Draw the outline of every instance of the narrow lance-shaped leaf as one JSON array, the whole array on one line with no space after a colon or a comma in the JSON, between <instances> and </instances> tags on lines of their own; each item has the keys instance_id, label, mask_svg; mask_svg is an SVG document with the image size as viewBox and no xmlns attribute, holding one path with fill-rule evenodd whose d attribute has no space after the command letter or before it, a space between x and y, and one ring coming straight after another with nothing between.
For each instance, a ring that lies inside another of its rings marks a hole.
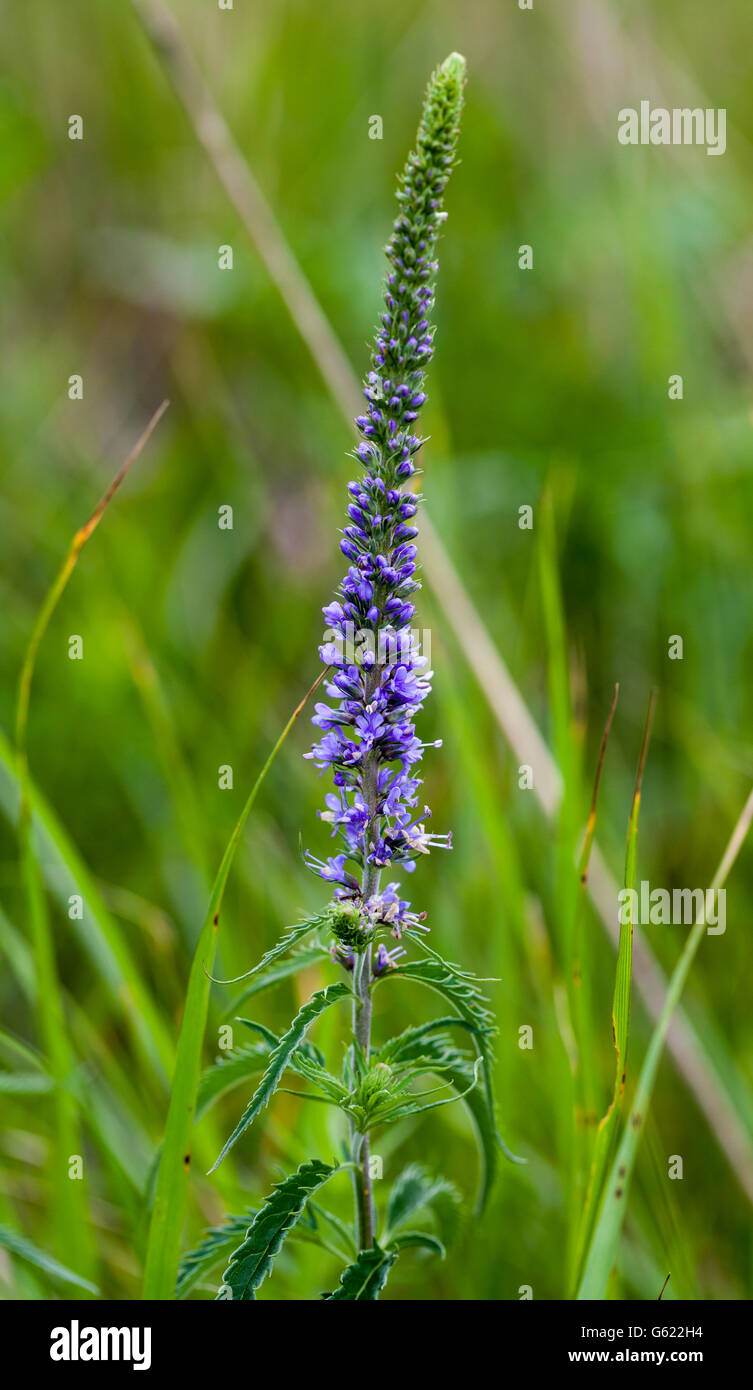
<instances>
[{"instance_id":1,"label":"narrow lance-shaped leaf","mask_svg":"<svg viewBox=\"0 0 753 1390\"><path fill-rule=\"evenodd\" d=\"M206 1113L220 1096L247 1080L264 1072L269 1062L271 1049L279 1044L279 1039L271 1034L271 1043L250 1044L231 1051L202 1073L197 1094L197 1121ZM313 1056L308 1056L305 1045L294 1050L288 1065L292 1070L319 1086L336 1104L348 1097L347 1088L336 1078L330 1075Z\"/></svg>"},{"instance_id":2,"label":"narrow lance-shaped leaf","mask_svg":"<svg viewBox=\"0 0 753 1390\"><path fill-rule=\"evenodd\" d=\"M176 1300L184 1299L193 1288L218 1265L229 1257L257 1214L255 1210L250 1209L243 1213L228 1215L220 1226L209 1229L198 1246L184 1255L181 1259L175 1293Z\"/></svg>"},{"instance_id":3,"label":"narrow lance-shaped leaf","mask_svg":"<svg viewBox=\"0 0 753 1390\"><path fill-rule=\"evenodd\" d=\"M258 1088L236 1127L209 1172L215 1170L235 1143L270 1100L293 1054L304 1038L309 1028L324 1010L352 993L348 985L343 982L329 985L323 991L317 991L301 1009L288 1030L280 1040L279 1044L270 1054L268 1067Z\"/></svg>"},{"instance_id":4,"label":"narrow lance-shaped leaf","mask_svg":"<svg viewBox=\"0 0 753 1390\"><path fill-rule=\"evenodd\" d=\"M409 1060L421 1055L424 1040L449 1027L458 1027L471 1033L478 1033L478 1027L455 1015L450 1015L431 1020L423 1024L412 1026L389 1040L376 1050L380 1059L386 1062L394 1060Z\"/></svg>"},{"instance_id":5,"label":"narrow lance-shaped leaf","mask_svg":"<svg viewBox=\"0 0 753 1390\"><path fill-rule=\"evenodd\" d=\"M234 1301L251 1300L255 1298L255 1292L271 1270L274 1259L291 1229L300 1221L309 1200L339 1169L315 1159L302 1164L296 1172L277 1185L254 1217L243 1242L234 1253L223 1277L223 1286L218 1295L220 1299L231 1296Z\"/></svg>"}]
</instances>

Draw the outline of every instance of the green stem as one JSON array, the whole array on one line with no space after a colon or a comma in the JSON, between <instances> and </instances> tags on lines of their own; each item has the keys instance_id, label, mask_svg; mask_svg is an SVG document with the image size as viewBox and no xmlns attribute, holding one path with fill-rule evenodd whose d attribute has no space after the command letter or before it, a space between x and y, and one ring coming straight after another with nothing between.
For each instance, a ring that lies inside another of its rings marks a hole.
<instances>
[{"instance_id":1,"label":"green stem","mask_svg":"<svg viewBox=\"0 0 753 1390\"><path fill-rule=\"evenodd\" d=\"M354 1183L358 1245L360 1250L372 1248L374 1238L374 1209L372 1180L370 1168L370 1138L368 1130L363 1134ZM354 967L354 988L357 998L353 1013L353 1037L368 1061L370 1051L372 1006L371 989L371 945L363 953L358 955Z\"/></svg>"},{"instance_id":2,"label":"green stem","mask_svg":"<svg viewBox=\"0 0 753 1390\"><path fill-rule=\"evenodd\" d=\"M364 952L357 954L354 965L354 992L356 996L353 1012L353 1036L367 1063L370 1055L372 1010L371 982L372 972L372 949L370 944ZM357 1233L359 1249L368 1249L373 1246L375 1221L372 1179L370 1167L370 1136L367 1129L363 1135L359 1158L359 1166L354 1182ZM377 784L378 769L372 757L366 757L363 775L364 796L371 813L368 827L364 838L366 851L370 831L376 822ZM363 902L367 902L379 888L380 870L367 862L364 868L361 891ZM378 683L378 676L373 676L372 687Z\"/></svg>"}]
</instances>

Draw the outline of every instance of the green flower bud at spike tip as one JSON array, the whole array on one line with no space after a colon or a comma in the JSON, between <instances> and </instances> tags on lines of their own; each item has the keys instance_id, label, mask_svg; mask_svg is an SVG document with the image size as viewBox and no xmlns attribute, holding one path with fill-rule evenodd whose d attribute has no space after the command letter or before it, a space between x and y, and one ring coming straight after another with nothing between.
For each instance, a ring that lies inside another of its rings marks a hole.
<instances>
[{"instance_id":1,"label":"green flower bud at spike tip","mask_svg":"<svg viewBox=\"0 0 753 1390\"><path fill-rule=\"evenodd\" d=\"M455 81L460 89L465 81L466 63L464 56L457 52L452 52L441 66L440 71L449 78Z\"/></svg>"}]
</instances>

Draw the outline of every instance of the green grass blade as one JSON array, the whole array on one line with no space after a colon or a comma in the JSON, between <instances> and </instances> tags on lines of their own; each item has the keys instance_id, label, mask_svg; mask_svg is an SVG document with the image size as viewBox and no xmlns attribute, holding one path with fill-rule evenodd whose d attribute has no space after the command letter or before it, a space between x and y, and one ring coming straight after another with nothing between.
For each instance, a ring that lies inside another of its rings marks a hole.
<instances>
[{"instance_id":1,"label":"green grass blade","mask_svg":"<svg viewBox=\"0 0 753 1390\"><path fill-rule=\"evenodd\" d=\"M599 792L607 745L619 695L619 684L615 684L613 696L601 740L590 807L578 863L577 876L579 894L575 914L572 953L572 994L573 1024L577 1051L576 1102L581 1108L579 1123L583 1123L585 1113L590 1111L594 1102L594 1088L591 1024L588 989L588 980L584 978L585 960L582 951L582 927L591 855L594 840Z\"/></svg>"},{"instance_id":2,"label":"green grass blade","mask_svg":"<svg viewBox=\"0 0 753 1390\"><path fill-rule=\"evenodd\" d=\"M49 1094L55 1087L55 1082L53 1077L36 1072L9 1072L1 1071L0 1076L0 1094L15 1095L36 1095Z\"/></svg>"},{"instance_id":3,"label":"green grass blade","mask_svg":"<svg viewBox=\"0 0 753 1390\"><path fill-rule=\"evenodd\" d=\"M568 658L566 626L559 576L553 500L548 488L542 495L539 506L538 546L539 572L547 647L547 675L555 757L562 776L562 794L556 816L556 923L559 941L558 953L561 969L571 958L574 927L578 896L578 883L572 872L580 830L580 754L581 734L575 723L572 705L570 668Z\"/></svg>"},{"instance_id":4,"label":"green grass blade","mask_svg":"<svg viewBox=\"0 0 753 1390\"><path fill-rule=\"evenodd\" d=\"M40 1270L51 1278L72 1285L94 1296L99 1295L99 1289L92 1283L70 1270L46 1252L41 1250L32 1243L4 1225L0 1225L0 1246L9 1252Z\"/></svg>"},{"instance_id":5,"label":"green grass blade","mask_svg":"<svg viewBox=\"0 0 753 1390\"><path fill-rule=\"evenodd\" d=\"M0 1048L12 1057L24 1061L32 1069L38 1072L45 1072L45 1065L43 1057L32 1047L14 1034L0 1027Z\"/></svg>"},{"instance_id":6,"label":"green grass blade","mask_svg":"<svg viewBox=\"0 0 753 1390\"><path fill-rule=\"evenodd\" d=\"M133 681L140 696L152 732L153 740L171 796L178 831L189 861L197 870L205 898L209 895L211 884L211 875L207 860L206 837L203 829L200 801L175 731L175 723L156 669L143 636L129 614L121 619L125 648Z\"/></svg>"},{"instance_id":7,"label":"green grass blade","mask_svg":"<svg viewBox=\"0 0 753 1390\"><path fill-rule=\"evenodd\" d=\"M26 736L31 688L38 650L52 616L85 545L100 522L107 507L132 466L142 451L170 403L165 399L157 409L134 447L86 522L75 534L65 558L46 595L35 622L26 651L19 682L15 722L16 745L22 770L26 767Z\"/></svg>"},{"instance_id":8,"label":"green grass blade","mask_svg":"<svg viewBox=\"0 0 753 1390\"><path fill-rule=\"evenodd\" d=\"M79 1069L70 1086L84 1112L91 1139L98 1145L100 1156L123 1168L135 1194L141 1188L152 1145L144 1120L150 1097L133 1085L133 1068L120 1049L115 1056L92 1023L87 1009L81 1007L74 997L64 990L63 994L69 1031L78 1056L87 1058L86 1069ZM36 997L32 952L27 942L0 911L0 947L4 952L26 999L33 1005ZM0 1048L44 1068L44 1060L11 1034L0 1030Z\"/></svg>"},{"instance_id":9,"label":"green grass blade","mask_svg":"<svg viewBox=\"0 0 753 1390\"><path fill-rule=\"evenodd\" d=\"M625 1211L628 1191L641 1134L644 1127L656 1077L672 1015L679 1001L694 958L706 930L705 914L701 913L688 936L677 964L670 978L663 1008L651 1038L640 1073L636 1090L620 1143L605 1184L602 1204L589 1247L577 1296L579 1300L603 1299L614 1260ZM723 887L753 819L753 793L750 794L708 892L713 892Z\"/></svg>"},{"instance_id":10,"label":"green grass blade","mask_svg":"<svg viewBox=\"0 0 753 1390\"><path fill-rule=\"evenodd\" d=\"M27 785L30 800L34 838L37 844L37 859L48 887L66 910L70 893L77 892L84 898L85 910L82 920L65 919L106 986L118 1013L124 1012L137 1049L149 1068L166 1081L173 1059L171 1040L118 923L108 910L93 876L49 804L29 776ZM10 821L15 820L20 793L15 754L0 730L0 805Z\"/></svg>"},{"instance_id":11,"label":"green grass blade","mask_svg":"<svg viewBox=\"0 0 753 1390\"><path fill-rule=\"evenodd\" d=\"M173 1299L177 1274L184 1211L187 1192L192 1138L210 983L207 972L214 960L220 911L229 874L246 822L268 770L309 698L327 672L322 672L292 714L255 781L228 843L214 883L209 905L193 957L179 1039L166 1126L148 1238L143 1294L144 1299Z\"/></svg>"},{"instance_id":12,"label":"green grass blade","mask_svg":"<svg viewBox=\"0 0 753 1390\"><path fill-rule=\"evenodd\" d=\"M590 1154L590 1126L595 1120L597 1112L596 1051L594 1043L591 980L592 949L583 950L583 922L587 901L586 895L591 855L594 839L599 792L606 751L619 694L619 685L615 684L613 696L600 745L590 807L577 868L578 894L574 917L570 974L570 996L571 1018L575 1043L574 1056L574 1091L573 1146L569 1187L568 1218L568 1258L571 1263L576 1259L586 1187Z\"/></svg>"},{"instance_id":13,"label":"green grass blade","mask_svg":"<svg viewBox=\"0 0 753 1390\"><path fill-rule=\"evenodd\" d=\"M94 1269L94 1249L89 1226L86 1182L71 1181L68 1169L72 1157L83 1153L77 1106L69 1087L75 1060L68 1033L56 966L52 932L44 888L28 834L21 836L21 874L24 887L37 983L38 1027L55 1084L52 1093L54 1124L52 1148L52 1200L58 1253L77 1250L86 1273Z\"/></svg>"},{"instance_id":14,"label":"green grass blade","mask_svg":"<svg viewBox=\"0 0 753 1390\"><path fill-rule=\"evenodd\" d=\"M631 915L623 913L621 922L612 1013L612 1024L616 1067L613 1094L610 1104L597 1129L591 1170L575 1256L575 1281L579 1279L603 1194L608 1165L611 1158L624 1102L629 1034L634 923ZM628 824L625 871L625 890L634 890L637 856L637 841L642 783L655 706L655 692L651 693L637 771L635 787Z\"/></svg>"},{"instance_id":15,"label":"green grass blade","mask_svg":"<svg viewBox=\"0 0 753 1390\"><path fill-rule=\"evenodd\" d=\"M94 1267L94 1250L88 1223L86 1182L71 1181L67 1168L72 1158L82 1152L77 1105L67 1086L74 1064L57 972L55 946L44 881L39 867L33 833L33 811L27 751L27 729L32 682L39 648L52 616L89 537L97 527L109 503L168 406L163 402L85 524L76 531L65 558L46 594L33 627L22 666L17 693L15 724L15 760L19 790L18 835L21 881L25 895L36 976L38 1025L55 1082L53 1102L55 1116L53 1166L53 1207L60 1250L77 1249L86 1271Z\"/></svg>"}]
</instances>

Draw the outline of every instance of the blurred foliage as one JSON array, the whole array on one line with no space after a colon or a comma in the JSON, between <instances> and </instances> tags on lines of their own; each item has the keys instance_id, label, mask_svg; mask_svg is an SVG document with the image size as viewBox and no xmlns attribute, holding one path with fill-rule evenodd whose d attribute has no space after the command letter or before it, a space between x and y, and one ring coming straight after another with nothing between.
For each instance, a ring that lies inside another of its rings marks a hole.
<instances>
[{"instance_id":1,"label":"blurred foliage","mask_svg":"<svg viewBox=\"0 0 753 1390\"><path fill-rule=\"evenodd\" d=\"M644 785L638 876L665 887L708 883L753 775L753 604L750 579L753 233L750 210L753 104L746 6L731 0L720 15L697 0L518 7L485 0L242 4L224 13L208 0L171 0L183 34L359 374L377 311L395 174L410 146L427 72L452 48L468 56L467 110L440 263L437 351L430 375L424 490L434 520L528 704L548 734L547 643L533 532L518 529L518 506L553 497L575 716L588 784L615 680L622 690L605 769L597 833L618 872L648 689L659 688L657 722ZM350 437L193 134L129 4L28 2L5 7L0 101L3 341L0 614L0 727L10 735L18 673L36 611L64 551L163 395L172 407L83 556L40 652L28 730L31 770L99 884L170 1036L175 1036L208 883L250 785L289 714L317 672L322 606L336 587ZM436 1299L564 1297L569 1135L554 835L517 781L517 767L427 585L418 619L431 630L436 686L421 731L445 742L426 767L436 829L453 828L456 852L424 862L409 887L443 954L502 982L489 986L499 1018L498 1063L502 1133L528 1166L503 1165L489 1219L458 1236L465 1257L445 1263L409 1253L398 1262L385 1297ZM633 1190L613 1295L654 1299L671 1269L670 1297L746 1297L753 1253L749 1204L685 1085L665 1059ZM105 1295L138 1297L144 1233L141 1193L164 1121L165 1092L134 1053L123 1019L63 912L55 908L57 959L85 1087L98 1094L113 1057L122 1073L111 1111L130 1142L120 1165L82 1104L89 1207ZM328 842L315 814L325 791L301 756L311 740L301 720L267 779L229 888L218 974L239 975L324 892L299 860L299 838L320 853ZM211 1181L195 1169L186 1239L262 1197L278 1174L314 1154L330 1159L337 1137L327 1117L286 1094ZM747 849L729 882L726 935L705 941L690 983L688 1011L712 1026L718 1057L747 1097L753 1057L745 903L753 878ZM0 1217L75 1269L71 1253L54 1249L48 1156L53 1107L39 1094L3 1097ZM0 821L0 1016L6 1029L39 1046L12 823ZM646 98L661 106L726 106L728 153L716 159L695 148L623 148L616 143L617 110ZM386 1186L405 1161L439 1166L470 1200L477 1161L461 1107L448 1107L380 1142ZM602 1109L610 1089L613 951L590 908L586 920ZM261 1298L335 1286L337 1263L310 1246L288 1247ZM386 987L378 993L376 1033L411 1023L411 993ZM257 1016L279 1031L301 1000L290 982L261 999ZM40 1271L1 1264L6 1296L50 1297ZM206 1158L247 1097L234 1092L204 1123ZM684 927L646 929L658 959L671 970ZM231 993L214 988L206 1060ZM648 1019L634 1001L632 1059L644 1052ZM337 1050L339 1020L324 1019L317 1041ZM684 1181L667 1180L667 1155L684 1155ZM68 635L83 636L84 661L67 660ZM83 115L84 141L67 139L69 114ZM684 400L667 399L670 374L683 374ZM683 635L684 660L668 661L669 635ZM331 973L312 966L300 988L319 987ZM71 374L84 375L84 400L67 399ZM534 270L518 269L518 246L533 245ZM517 1048L522 1023L534 1026L534 1051ZM233 245L233 272L217 269L221 244ZM235 789L219 790L217 767L230 763ZM218 507L230 504L235 529L218 530ZM383 140L367 138L371 114L383 116Z\"/></svg>"}]
</instances>

